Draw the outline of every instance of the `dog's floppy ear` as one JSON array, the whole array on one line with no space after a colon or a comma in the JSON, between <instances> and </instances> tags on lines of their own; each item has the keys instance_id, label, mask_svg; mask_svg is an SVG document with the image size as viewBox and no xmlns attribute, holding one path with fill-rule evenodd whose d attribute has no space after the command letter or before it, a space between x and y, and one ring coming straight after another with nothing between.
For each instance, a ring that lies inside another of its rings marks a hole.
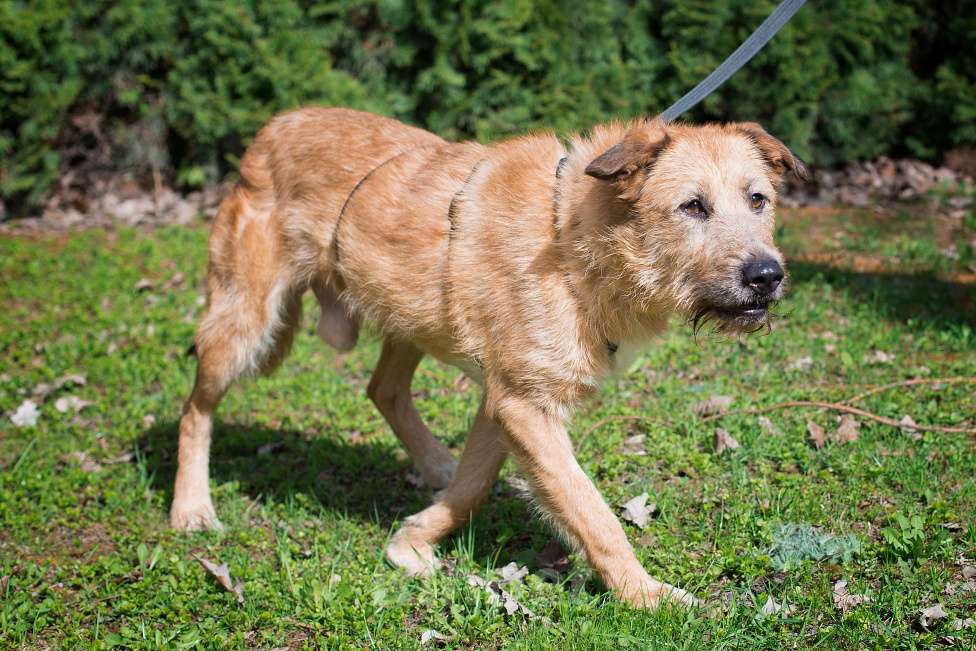
<instances>
[{"instance_id":1,"label":"dog's floppy ear","mask_svg":"<svg viewBox=\"0 0 976 651\"><path fill-rule=\"evenodd\" d=\"M654 159L668 144L669 136L664 126L657 122L646 127L631 128L622 140L592 161L585 170L586 174L598 179L612 181L620 181L626 179L639 169L649 166Z\"/></svg>"},{"instance_id":2,"label":"dog's floppy ear","mask_svg":"<svg viewBox=\"0 0 976 651\"><path fill-rule=\"evenodd\" d=\"M806 180L809 176L806 166L785 144L765 131L758 123L750 122L736 124L736 128L754 142L774 172L781 176L789 171L793 172L797 177Z\"/></svg>"}]
</instances>

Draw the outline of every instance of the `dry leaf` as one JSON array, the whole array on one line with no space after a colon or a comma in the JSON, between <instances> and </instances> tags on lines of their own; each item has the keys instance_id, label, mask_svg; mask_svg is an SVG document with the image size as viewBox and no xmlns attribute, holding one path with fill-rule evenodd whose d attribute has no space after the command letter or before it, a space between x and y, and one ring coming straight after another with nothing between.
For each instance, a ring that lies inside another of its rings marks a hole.
<instances>
[{"instance_id":1,"label":"dry leaf","mask_svg":"<svg viewBox=\"0 0 976 651\"><path fill-rule=\"evenodd\" d=\"M142 278L135 284L134 288L136 292L148 291L154 287L154 282L146 278Z\"/></svg>"},{"instance_id":2,"label":"dry leaf","mask_svg":"<svg viewBox=\"0 0 976 651\"><path fill-rule=\"evenodd\" d=\"M87 381L84 375L76 374L67 374L50 383L41 383L34 387L32 393L32 397L39 401L43 402L48 396L64 387L68 385L76 385L78 386L85 385Z\"/></svg>"},{"instance_id":3,"label":"dry leaf","mask_svg":"<svg viewBox=\"0 0 976 651\"><path fill-rule=\"evenodd\" d=\"M628 437L622 444L621 449L624 454L634 456L645 456L647 453L643 446L646 436L642 434Z\"/></svg>"},{"instance_id":4,"label":"dry leaf","mask_svg":"<svg viewBox=\"0 0 976 651\"><path fill-rule=\"evenodd\" d=\"M228 591L233 593L240 604L244 604L244 598L243 583L239 581L234 582L230 574L229 569L226 563L222 563L218 566L213 562L201 557L195 557L208 573L209 573Z\"/></svg>"},{"instance_id":5,"label":"dry leaf","mask_svg":"<svg viewBox=\"0 0 976 651\"><path fill-rule=\"evenodd\" d=\"M808 420L807 426L807 430L809 434L809 438L815 448L820 449L825 445L825 433L822 427L821 427L812 420Z\"/></svg>"},{"instance_id":6,"label":"dry leaf","mask_svg":"<svg viewBox=\"0 0 976 651\"><path fill-rule=\"evenodd\" d=\"M813 364L813 359L809 356L805 356L792 361L788 364L787 369L805 371L811 368Z\"/></svg>"},{"instance_id":7,"label":"dry leaf","mask_svg":"<svg viewBox=\"0 0 976 651\"><path fill-rule=\"evenodd\" d=\"M872 353L864 356L862 361L867 364L886 364L895 360L895 356L884 351L880 350L876 350Z\"/></svg>"},{"instance_id":8,"label":"dry leaf","mask_svg":"<svg viewBox=\"0 0 976 651\"><path fill-rule=\"evenodd\" d=\"M840 423L836 431L831 434L831 440L838 443L848 443L857 441L859 437L859 423L852 415L846 414L841 417Z\"/></svg>"},{"instance_id":9,"label":"dry leaf","mask_svg":"<svg viewBox=\"0 0 976 651\"><path fill-rule=\"evenodd\" d=\"M848 582L845 580L839 580L834 585L832 591L832 596L834 607L844 613L846 613L857 606L863 603L870 602L870 598L864 595L858 595L850 594L847 588Z\"/></svg>"},{"instance_id":10,"label":"dry leaf","mask_svg":"<svg viewBox=\"0 0 976 651\"><path fill-rule=\"evenodd\" d=\"M948 617L948 615L941 604L942 603L938 603L920 611L921 615L919 621L922 627L927 628L935 621Z\"/></svg>"},{"instance_id":11,"label":"dry leaf","mask_svg":"<svg viewBox=\"0 0 976 651\"><path fill-rule=\"evenodd\" d=\"M25 400L19 406L15 412L11 415L10 419L13 424L19 428L28 427L36 425L39 415L39 411L37 405L31 400Z\"/></svg>"},{"instance_id":12,"label":"dry leaf","mask_svg":"<svg viewBox=\"0 0 976 651\"><path fill-rule=\"evenodd\" d=\"M630 521L636 525L641 529L645 527L651 515L656 509L656 504L647 505L648 494L645 492L629 500L622 505L623 512L622 516L624 520Z\"/></svg>"},{"instance_id":13,"label":"dry leaf","mask_svg":"<svg viewBox=\"0 0 976 651\"><path fill-rule=\"evenodd\" d=\"M789 604L784 605L777 603L770 595L760 611L763 616L767 616L781 612L787 616L793 613L796 609L795 605Z\"/></svg>"},{"instance_id":14,"label":"dry leaf","mask_svg":"<svg viewBox=\"0 0 976 651\"><path fill-rule=\"evenodd\" d=\"M169 290L174 288L182 284L185 280L185 276L182 272L178 272L162 285L161 290Z\"/></svg>"},{"instance_id":15,"label":"dry leaf","mask_svg":"<svg viewBox=\"0 0 976 651\"><path fill-rule=\"evenodd\" d=\"M498 583L493 581L488 581L474 574L468 574L467 579L470 586L483 588L488 594L488 601L493 605L503 607L509 616L518 612L530 619L536 619L538 616L517 600L509 593L500 587ZM550 619L543 617L538 618L549 626L551 624Z\"/></svg>"},{"instance_id":16,"label":"dry leaf","mask_svg":"<svg viewBox=\"0 0 976 651\"><path fill-rule=\"evenodd\" d=\"M55 409L60 413L65 413L72 411L76 413L88 406L94 404L93 402L78 398L77 396L69 395L71 396L62 397L57 399L54 404Z\"/></svg>"},{"instance_id":17,"label":"dry leaf","mask_svg":"<svg viewBox=\"0 0 976 651\"><path fill-rule=\"evenodd\" d=\"M420 644L423 646L433 643L437 644L449 641L448 637L433 629L425 629L420 636Z\"/></svg>"},{"instance_id":18,"label":"dry leaf","mask_svg":"<svg viewBox=\"0 0 976 651\"><path fill-rule=\"evenodd\" d=\"M528 575L528 568L524 566L520 566L515 562L511 562L500 569L501 583L520 582L524 577Z\"/></svg>"},{"instance_id":19,"label":"dry leaf","mask_svg":"<svg viewBox=\"0 0 976 651\"><path fill-rule=\"evenodd\" d=\"M259 456L266 456L273 453L277 453L285 449L285 445L284 441L273 441L262 445L258 447L257 454Z\"/></svg>"},{"instance_id":20,"label":"dry leaf","mask_svg":"<svg viewBox=\"0 0 976 651\"><path fill-rule=\"evenodd\" d=\"M99 463L89 457L86 453L79 451L75 451L70 454L70 457L76 460L80 464L81 468L84 472L92 473L101 471L102 467Z\"/></svg>"},{"instance_id":21,"label":"dry leaf","mask_svg":"<svg viewBox=\"0 0 976 651\"><path fill-rule=\"evenodd\" d=\"M964 579L971 579L976 578L976 567L968 565L964 565L962 568L962 575Z\"/></svg>"},{"instance_id":22,"label":"dry leaf","mask_svg":"<svg viewBox=\"0 0 976 651\"><path fill-rule=\"evenodd\" d=\"M740 445L736 439L732 437L728 431L722 428L716 428L713 437L713 446L716 454L721 454L726 450L736 449L740 447Z\"/></svg>"},{"instance_id":23,"label":"dry leaf","mask_svg":"<svg viewBox=\"0 0 976 651\"><path fill-rule=\"evenodd\" d=\"M964 620L958 618L953 620L951 624L951 629L958 631L964 628L976 627L976 621L972 618L968 618Z\"/></svg>"},{"instance_id":24,"label":"dry leaf","mask_svg":"<svg viewBox=\"0 0 976 651\"><path fill-rule=\"evenodd\" d=\"M706 416L724 412L733 402L733 397L722 395L712 395L707 399L698 403L693 406L693 412L701 416Z\"/></svg>"},{"instance_id":25,"label":"dry leaf","mask_svg":"<svg viewBox=\"0 0 976 651\"><path fill-rule=\"evenodd\" d=\"M766 416L759 416L757 420L761 428L768 434L772 436L780 436L782 433L776 425Z\"/></svg>"}]
</instances>

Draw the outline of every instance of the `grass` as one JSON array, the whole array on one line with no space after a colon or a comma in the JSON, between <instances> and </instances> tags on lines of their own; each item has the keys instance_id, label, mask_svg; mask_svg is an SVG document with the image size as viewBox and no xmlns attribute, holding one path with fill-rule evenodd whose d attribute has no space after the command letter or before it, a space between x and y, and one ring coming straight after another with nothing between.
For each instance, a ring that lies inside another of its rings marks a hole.
<instances>
[{"instance_id":1,"label":"grass","mask_svg":"<svg viewBox=\"0 0 976 651\"><path fill-rule=\"evenodd\" d=\"M733 339L693 337L681 322L573 419L575 438L607 416L640 415L647 421L611 420L578 444L579 460L613 506L646 491L657 508L644 530L624 524L640 558L652 574L712 600L714 613L640 612L618 605L574 558L571 571L555 576L539 571L537 556L552 536L527 503L505 481L471 525L440 546L452 570L427 581L409 580L383 562L382 547L399 520L429 503L431 491L410 485L408 460L363 391L379 349L372 340L340 357L313 338L310 322L279 373L238 386L223 403L215 430L212 486L224 533L178 534L167 528L179 408L190 387L194 360L185 356L200 307L206 236L204 227L0 238L0 648L419 648L425 630L439 633L426 648L601 649L917 648L934 645L976 646L976 628L953 630L952 620L976 616L976 594L960 588L962 567L976 556L976 457L970 435L926 433L920 437L865 421L855 442L815 448L807 439L808 419L832 432L836 415L807 408L772 412L773 434L747 414L704 423L692 407L712 395L732 396L737 409L795 399L842 400L872 386L907 378L976 375L976 294L966 256L939 258L945 229L915 225L907 249L903 216L840 212L789 211L784 216L781 239L792 264L793 288L771 335ZM858 403L880 415L946 425L973 422L976 406L972 384L892 389ZM414 387L425 420L454 448L461 445L479 396L456 384L457 372L425 359ZM487 578L509 562L529 565L529 576L504 588L538 616L509 615L466 579L471 573ZM62 387L42 404L36 426L15 427L9 417L40 383L84 373L86 385ZM244 588L243 605L203 570L196 557L225 563ZM870 600L844 613L833 605L832 586L839 580ZM715 455L710 440L719 423L741 447ZM57 411L56 399L72 394L93 403L76 413ZM918 611L940 602L949 616L922 627ZM975 222L970 215L952 238L970 243ZM769 598L787 608L765 617L760 610ZM829 233L829 247L811 232ZM877 363L877 350L894 357ZM143 277L154 286L137 292Z\"/></svg>"}]
</instances>

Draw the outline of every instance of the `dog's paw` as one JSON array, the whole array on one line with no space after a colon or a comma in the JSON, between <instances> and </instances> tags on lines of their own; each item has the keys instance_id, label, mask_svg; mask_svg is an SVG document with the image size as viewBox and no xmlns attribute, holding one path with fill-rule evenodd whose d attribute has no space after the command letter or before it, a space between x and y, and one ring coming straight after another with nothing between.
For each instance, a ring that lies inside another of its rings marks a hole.
<instances>
[{"instance_id":1,"label":"dog's paw","mask_svg":"<svg viewBox=\"0 0 976 651\"><path fill-rule=\"evenodd\" d=\"M434 547L419 536L414 528L405 526L395 534L385 549L386 556L393 565L405 571L408 576L424 577L432 575L439 568L440 564L435 555Z\"/></svg>"},{"instance_id":2,"label":"dog's paw","mask_svg":"<svg viewBox=\"0 0 976 651\"><path fill-rule=\"evenodd\" d=\"M170 523L173 528L182 531L223 531L223 526L217 518L214 507L210 501L200 503L188 504L178 504L174 502L170 514Z\"/></svg>"},{"instance_id":3,"label":"dog's paw","mask_svg":"<svg viewBox=\"0 0 976 651\"><path fill-rule=\"evenodd\" d=\"M623 601L637 607L652 610L669 603L689 607L701 607L701 602L690 593L680 588L659 582L647 576L647 578L637 583L635 589L625 589L621 591L620 596Z\"/></svg>"}]
</instances>

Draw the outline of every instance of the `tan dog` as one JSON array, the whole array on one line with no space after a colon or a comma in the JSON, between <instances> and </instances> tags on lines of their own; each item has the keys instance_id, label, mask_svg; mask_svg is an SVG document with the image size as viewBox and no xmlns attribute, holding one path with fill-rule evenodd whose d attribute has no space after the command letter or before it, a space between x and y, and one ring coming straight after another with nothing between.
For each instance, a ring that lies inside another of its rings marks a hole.
<instances>
[{"instance_id":1,"label":"tan dog","mask_svg":"<svg viewBox=\"0 0 976 651\"><path fill-rule=\"evenodd\" d=\"M487 496L508 453L512 454L563 534L578 545L607 586L628 603L654 608L664 597L694 604L689 593L652 579L640 565L619 522L576 461L564 423L575 405L596 391L603 377L627 365L621 356L663 330L674 312L697 320L713 318L726 330L752 330L766 322L768 306L783 294L782 260L772 241L777 180L788 170L803 173L802 164L778 141L753 124L691 126L645 121L601 126L565 147L551 134L527 136L492 145L449 143L432 134L389 119L349 110L311 108L280 115L261 131L241 163L241 181L222 204L210 237L209 301L195 341L199 362L195 385L180 422L179 461L170 520L175 528L220 527L209 495L208 462L212 413L233 379L249 372L271 372L286 354L300 320L301 295L311 287L321 306L319 334L341 351L355 345L360 321L372 322L384 335L383 351L367 391L432 487L443 488L432 506L406 519L386 549L389 560L413 574L428 574L437 566L433 545L467 519ZM424 425L411 401L410 378L424 353L461 368L484 387L483 399L459 463Z\"/></svg>"}]
</instances>

